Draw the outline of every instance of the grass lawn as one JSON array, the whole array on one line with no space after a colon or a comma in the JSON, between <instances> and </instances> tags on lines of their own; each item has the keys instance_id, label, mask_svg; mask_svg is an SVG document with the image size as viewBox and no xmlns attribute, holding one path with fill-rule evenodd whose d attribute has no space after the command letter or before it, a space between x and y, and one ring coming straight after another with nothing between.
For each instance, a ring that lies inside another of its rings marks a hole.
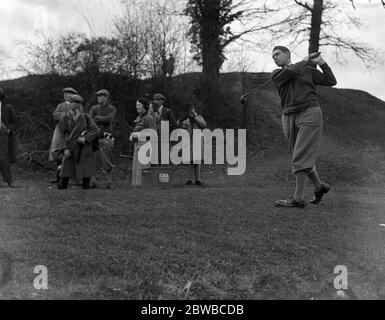
<instances>
[{"instance_id":1,"label":"grass lawn","mask_svg":"<svg viewBox=\"0 0 385 320\"><path fill-rule=\"evenodd\" d=\"M0 289L0 299L185 299L329 299L335 296L333 269L338 265L347 266L349 273L349 297L361 299L385 299L385 278L383 274L385 266L385 228L379 225L385 222L384 210L385 198L382 188L372 188L336 185L320 206L309 205L304 209L280 209L273 206L275 200L289 195L291 185L283 184L263 185L263 181L254 184L232 178L226 183L215 177L208 178L208 187L202 188L178 185L174 188L161 190L131 188L128 183L119 182L113 191L101 189L88 191L70 189L60 192L29 176L17 190L0 189L0 261L3 271L3 283ZM37 292L33 287L35 265L44 265L48 268L49 290ZM306 199L311 198L311 189L307 188Z\"/></svg>"}]
</instances>

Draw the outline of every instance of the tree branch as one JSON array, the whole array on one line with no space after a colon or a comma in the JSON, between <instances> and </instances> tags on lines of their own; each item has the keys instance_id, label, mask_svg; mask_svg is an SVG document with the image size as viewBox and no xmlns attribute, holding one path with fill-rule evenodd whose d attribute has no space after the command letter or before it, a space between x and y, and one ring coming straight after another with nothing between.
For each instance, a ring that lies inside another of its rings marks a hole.
<instances>
[{"instance_id":1,"label":"tree branch","mask_svg":"<svg viewBox=\"0 0 385 320\"><path fill-rule=\"evenodd\" d=\"M313 7L312 9L306 2L304 3L303 3L297 0L294 0L296 4L301 6L307 10L311 12L313 11Z\"/></svg>"}]
</instances>

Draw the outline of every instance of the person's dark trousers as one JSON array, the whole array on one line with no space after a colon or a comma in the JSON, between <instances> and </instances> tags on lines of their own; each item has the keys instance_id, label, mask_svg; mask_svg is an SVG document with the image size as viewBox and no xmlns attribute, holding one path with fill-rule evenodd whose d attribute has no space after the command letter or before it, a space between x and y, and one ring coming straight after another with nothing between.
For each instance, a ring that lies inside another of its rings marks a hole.
<instances>
[{"instance_id":1,"label":"person's dark trousers","mask_svg":"<svg viewBox=\"0 0 385 320\"><path fill-rule=\"evenodd\" d=\"M67 189L70 178L60 178L57 186L59 190L60 189ZM91 189L91 178L83 178L82 181L82 185L83 189Z\"/></svg>"},{"instance_id":2,"label":"person's dark trousers","mask_svg":"<svg viewBox=\"0 0 385 320\"><path fill-rule=\"evenodd\" d=\"M67 189L70 178L60 178L58 183L57 186L58 189Z\"/></svg>"},{"instance_id":3,"label":"person's dark trousers","mask_svg":"<svg viewBox=\"0 0 385 320\"><path fill-rule=\"evenodd\" d=\"M9 184L13 182L11 170L9 163L7 159L1 159L0 157L0 169L4 182Z\"/></svg>"},{"instance_id":4,"label":"person's dark trousers","mask_svg":"<svg viewBox=\"0 0 385 320\"><path fill-rule=\"evenodd\" d=\"M82 188L85 189L91 189L91 178L83 178L82 181Z\"/></svg>"}]
</instances>

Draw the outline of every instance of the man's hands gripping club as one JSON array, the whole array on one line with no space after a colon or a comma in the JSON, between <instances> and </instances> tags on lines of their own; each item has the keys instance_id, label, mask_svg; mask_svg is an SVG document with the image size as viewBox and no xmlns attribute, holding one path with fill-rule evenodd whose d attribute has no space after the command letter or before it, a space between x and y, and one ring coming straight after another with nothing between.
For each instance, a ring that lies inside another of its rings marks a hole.
<instances>
[{"instance_id":1,"label":"man's hands gripping club","mask_svg":"<svg viewBox=\"0 0 385 320\"><path fill-rule=\"evenodd\" d=\"M321 53L319 52L315 53L312 53L307 56L302 60L306 61L310 61L317 64L321 66L322 65L326 63L326 62L321 55Z\"/></svg>"}]
</instances>

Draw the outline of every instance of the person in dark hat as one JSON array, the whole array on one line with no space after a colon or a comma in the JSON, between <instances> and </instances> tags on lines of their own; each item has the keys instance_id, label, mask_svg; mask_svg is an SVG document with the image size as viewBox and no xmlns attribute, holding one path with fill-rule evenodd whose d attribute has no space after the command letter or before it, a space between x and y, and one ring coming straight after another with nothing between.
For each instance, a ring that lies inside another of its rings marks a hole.
<instances>
[{"instance_id":1,"label":"person in dark hat","mask_svg":"<svg viewBox=\"0 0 385 320\"><path fill-rule=\"evenodd\" d=\"M75 93L70 93L68 96L68 100L70 103L70 110L73 109L73 104L77 104L77 106L83 113L83 105L84 101L82 97L79 94Z\"/></svg>"},{"instance_id":2,"label":"person in dark hat","mask_svg":"<svg viewBox=\"0 0 385 320\"><path fill-rule=\"evenodd\" d=\"M178 127L178 126L173 113L171 109L164 107L165 99L164 95L163 95L159 93L153 95L153 103L155 103L158 109L159 115L162 121L169 121L170 128L170 132Z\"/></svg>"},{"instance_id":3,"label":"person in dark hat","mask_svg":"<svg viewBox=\"0 0 385 320\"><path fill-rule=\"evenodd\" d=\"M5 103L5 97L4 90L0 87L0 169L4 182L8 184L9 187L14 188L13 180L10 163L16 163L16 147L15 134L17 125L16 122L16 114L13 107L10 105Z\"/></svg>"},{"instance_id":4,"label":"person in dark hat","mask_svg":"<svg viewBox=\"0 0 385 320\"><path fill-rule=\"evenodd\" d=\"M52 139L51 144L49 155L49 161L56 161L58 169L61 163L61 160L55 160L53 156L53 152L58 149L59 144L60 146L60 140L59 142L60 137L59 133L58 124L62 116L63 116L69 111L70 107L70 96L78 93L76 90L70 87L62 89L63 93L64 102L60 103L57 107L53 113L53 118L56 124ZM57 171L56 179L51 182L54 183L59 183L59 175L58 177L59 170Z\"/></svg>"},{"instance_id":5,"label":"person in dark hat","mask_svg":"<svg viewBox=\"0 0 385 320\"><path fill-rule=\"evenodd\" d=\"M83 100L79 95L71 94L68 98L70 105L70 109L65 115L60 118L59 123L60 144L57 151L55 151L55 158L61 159L61 163L59 173L59 178L58 189L66 189L71 178L77 181L82 181L83 189L91 189L90 181L92 176L95 176L96 172L92 144L97 137L99 130L95 123L88 115L83 113L83 108L82 106Z\"/></svg>"},{"instance_id":6,"label":"person in dark hat","mask_svg":"<svg viewBox=\"0 0 385 320\"><path fill-rule=\"evenodd\" d=\"M110 94L107 90L103 89L96 93L98 104L92 107L89 114L90 118L96 123L100 130L101 135L98 142L99 147L95 153L95 157L97 169L107 174L107 189L113 189L112 180L112 174L115 167L115 162L113 154L114 148L113 128L115 121L117 111L116 107L111 105L109 101ZM96 176L91 186L96 187Z\"/></svg>"},{"instance_id":7,"label":"person in dark hat","mask_svg":"<svg viewBox=\"0 0 385 320\"><path fill-rule=\"evenodd\" d=\"M171 133L174 129L178 128L178 125L173 113L171 109L167 108L164 106L165 98L163 94L158 93L153 95L153 103L156 107L157 108L160 119L160 121L157 126L159 129L158 134L160 134L159 143L159 160L161 163L162 156L162 152L163 154L167 152L167 148L163 140L161 139L162 135L161 129L163 121L168 121L169 123L169 133ZM167 144L169 147L173 144L166 141ZM169 149L168 152L169 154Z\"/></svg>"}]
</instances>

